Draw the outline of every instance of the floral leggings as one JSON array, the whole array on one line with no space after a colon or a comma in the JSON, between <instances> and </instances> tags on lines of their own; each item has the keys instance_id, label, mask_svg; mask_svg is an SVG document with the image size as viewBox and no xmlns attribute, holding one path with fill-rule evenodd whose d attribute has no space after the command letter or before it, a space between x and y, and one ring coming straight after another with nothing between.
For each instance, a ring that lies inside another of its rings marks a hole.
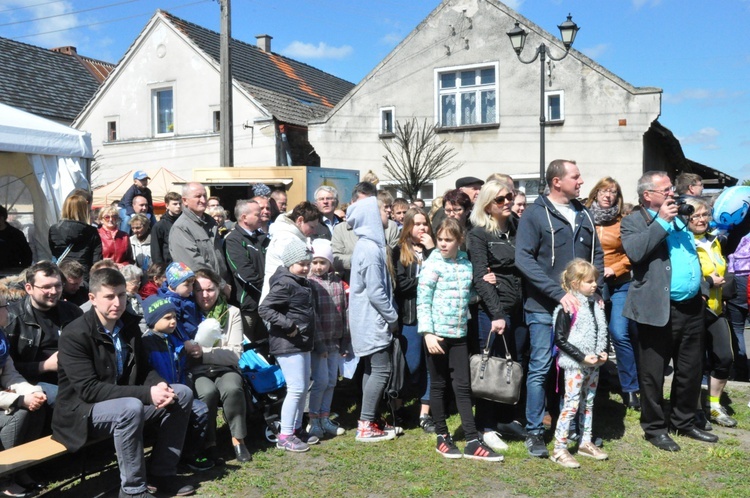
<instances>
[{"instance_id":1,"label":"floral leggings","mask_svg":"<svg viewBox=\"0 0 750 498\"><path fill-rule=\"evenodd\" d=\"M565 371L565 387L564 404L558 419L555 434L555 450L567 448L570 423L575 418L580 406L584 403L583 432L580 442L584 443L591 442L592 430L593 407L599 376L599 367L582 367L577 369Z\"/></svg>"}]
</instances>

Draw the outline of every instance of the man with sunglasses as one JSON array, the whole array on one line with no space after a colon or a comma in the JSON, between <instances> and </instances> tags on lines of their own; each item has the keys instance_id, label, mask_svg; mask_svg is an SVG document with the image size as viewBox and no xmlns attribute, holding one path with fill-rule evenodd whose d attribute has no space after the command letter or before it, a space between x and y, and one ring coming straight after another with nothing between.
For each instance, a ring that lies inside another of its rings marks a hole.
<instances>
[{"instance_id":1,"label":"man with sunglasses","mask_svg":"<svg viewBox=\"0 0 750 498\"><path fill-rule=\"evenodd\" d=\"M672 432L703 442L716 442L719 438L696 427L694 417L698 405L702 372L701 364L704 353L703 340L705 332L703 294L708 295L708 284L704 281L693 235L678 215L678 207L674 199L675 190L667 173L663 171L649 171L639 179L637 189L640 206L621 221L621 236L624 249L631 262L634 274L622 315L638 323L641 399L641 426L648 441L657 448L672 452L679 451L680 447L667 433ZM673 360L674 372L670 402L671 412L668 419L663 407L664 372L671 358Z\"/></svg>"},{"instance_id":2,"label":"man with sunglasses","mask_svg":"<svg viewBox=\"0 0 750 498\"><path fill-rule=\"evenodd\" d=\"M47 396L48 404L53 405L57 391L57 361L58 339L63 327L83 314L79 307L61 299L63 288L64 276L56 265L48 261L42 261L27 269L25 273L25 289L28 295L22 300L12 304L9 308L10 318L9 326L5 329L16 369L32 384L41 384Z\"/></svg>"},{"instance_id":3,"label":"man with sunglasses","mask_svg":"<svg viewBox=\"0 0 750 498\"><path fill-rule=\"evenodd\" d=\"M549 454L543 439L544 428L543 423L546 393L545 387L552 364L552 342L550 338L552 327L552 313L557 305L562 304L566 312L574 312L581 304L571 293L564 291L560 283L560 276L567 264L577 257L592 263L599 270L599 287L603 287L603 252L596 235L593 219L578 199L583 180L575 161L557 159L550 163L546 172L546 180L550 194L539 196L534 203L528 206L520 220L516 237L515 263L524 277L526 299L524 303L524 310L530 338L530 359L527 380L527 401L526 405L527 431L526 447L531 456L546 458Z\"/></svg>"}]
</instances>

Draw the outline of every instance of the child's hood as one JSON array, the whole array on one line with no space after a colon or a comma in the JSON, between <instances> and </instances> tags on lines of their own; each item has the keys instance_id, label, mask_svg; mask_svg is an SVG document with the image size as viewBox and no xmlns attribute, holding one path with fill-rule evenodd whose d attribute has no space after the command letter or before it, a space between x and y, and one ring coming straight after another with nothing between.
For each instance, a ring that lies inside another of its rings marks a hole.
<instances>
[{"instance_id":1,"label":"child's hood","mask_svg":"<svg viewBox=\"0 0 750 498\"><path fill-rule=\"evenodd\" d=\"M385 235L379 210L377 197L374 196L359 200L348 207L346 222L354 231L357 236L363 238L373 241L380 247L385 247Z\"/></svg>"}]
</instances>

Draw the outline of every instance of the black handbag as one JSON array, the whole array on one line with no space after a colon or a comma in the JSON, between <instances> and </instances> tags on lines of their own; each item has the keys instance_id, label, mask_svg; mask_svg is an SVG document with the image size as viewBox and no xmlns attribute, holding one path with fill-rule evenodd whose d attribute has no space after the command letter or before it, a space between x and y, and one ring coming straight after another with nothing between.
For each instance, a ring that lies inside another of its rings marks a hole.
<instances>
[{"instance_id":1,"label":"black handbag","mask_svg":"<svg viewBox=\"0 0 750 498\"><path fill-rule=\"evenodd\" d=\"M501 336L505 345L505 358L490 356L490 348L494 334L490 333L483 353L470 356L471 389L474 396L491 401L514 405L519 401L523 378L523 369L521 364L512 360L507 345L504 335Z\"/></svg>"}]
</instances>

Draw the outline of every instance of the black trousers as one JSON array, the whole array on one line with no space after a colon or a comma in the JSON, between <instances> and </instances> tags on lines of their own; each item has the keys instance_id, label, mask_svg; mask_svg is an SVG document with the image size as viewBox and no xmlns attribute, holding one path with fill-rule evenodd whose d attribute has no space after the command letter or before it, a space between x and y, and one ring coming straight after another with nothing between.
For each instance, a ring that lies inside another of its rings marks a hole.
<instances>
[{"instance_id":1,"label":"black trousers","mask_svg":"<svg viewBox=\"0 0 750 498\"><path fill-rule=\"evenodd\" d=\"M429 373L431 377L430 402L430 407L438 436L448 433L446 422L447 401L445 398L448 391L446 382L451 381L465 436L467 442L477 438L477 431L474 416L472 410L468 346L466 338L456 339L445 338L441 343L444 354L427 354L427 364Z\"/></svg>"},{"instance_id":2,"label":"black trousers","mask_svg":"<svg viewBox=\"0 0 750 498\"><path fill-rule=\"evenodd\" d=\"M685 430L693 427L695 411L699 401L702 372L702 361L705 353L704 344L705 329L704 312L705 305L700 294L695 297L684 301L670 303L670 320L663 328L638 323L638 337L640 360L639 376L641 397L641 426L647 438L665 434L670 426L677 429ZM674 370L670 400L671 412L668 420L663 407L664 372L672 359Z\"/></svg>"}]
</instances>

